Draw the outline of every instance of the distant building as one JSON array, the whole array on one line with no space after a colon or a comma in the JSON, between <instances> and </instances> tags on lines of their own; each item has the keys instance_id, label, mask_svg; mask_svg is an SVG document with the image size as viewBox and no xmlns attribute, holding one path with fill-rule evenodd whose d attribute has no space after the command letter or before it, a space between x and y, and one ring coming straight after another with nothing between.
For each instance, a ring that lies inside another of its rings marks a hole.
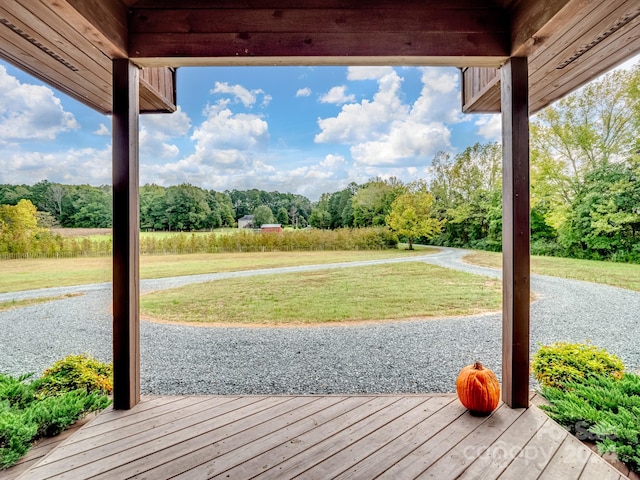
<instances>
[{"instance_id":1,"label":"distant building","mask_svg":"<svg viewBox=\"0 0 640 480\"><path fill-rule=\"evenodd\" d=\"M254 216L252 215L244 215L244 216L238 219L238 228L253 228L254 226Z\"/></svg>"},{"instance_id":2,"label":"distant building","mask_svg":"<svg viewBox=\"0 0 640 480\"><path fill-rule=\"evenodd\" d=\"M273 232L278 233L283 231L282 225L280 224L263 224L261 227L261 232L264 233L269 233Z\"/></svg>"}]
</instances>

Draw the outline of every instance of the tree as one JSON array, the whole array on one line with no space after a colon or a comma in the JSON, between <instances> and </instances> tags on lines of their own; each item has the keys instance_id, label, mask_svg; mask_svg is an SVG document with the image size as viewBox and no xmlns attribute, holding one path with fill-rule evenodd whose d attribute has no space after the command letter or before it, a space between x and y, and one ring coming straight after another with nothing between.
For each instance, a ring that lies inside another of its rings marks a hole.
<instances>
[{"instance_id":1,"label":"tree","mask_svg":"<svg viewBox=\"0 0 640 480\"><path fill-rule=\"evenodd\" d=\"M289 223L289 216L286 208L283 206L278 209L276 216L277 221L282 225L288 225Z\"/></svg>"},{"instance_id":2,"label":"tree","mask_svg":"<svg viewBox=\"0 0 640 480\"><path fill-rule=\"evenodd\" d=\"M434 199L427 189L425 182L417 182L410 185L406 193L401 194L392 202L390 214L386 217L386 221L389 228L401 235L406 236L409 244L409 250L413 250L413 243L416 238L422 237L427 239L431 239L441 231L444 221L436 218L433 208Z\"/></svg>"},{"instance_id":3,"label":"tree","mask_svg":"<svg viewBox=\"0 0 640 480\"><path fill-rule=\"evenodd\" d=\"M10 253L26 253L30 252L33 244L36 240L38 234L41 230L38 226L37 213L37 209L30 200L22 199L15 205L0 205L0 249Z\"/></svg>"},{"instance_id":4,"label":"tree","mask_svg":"<svg viewBox=\"0 0 640 480\"><path fill-rule=\"evenodd\" d=\"M378 178L371 180L359 189L352 199L353 221L354 226L358 227L379 226L384 226L386 217L390 213L391 205L396 197L405 191L404 185L397 178L393 177L386 180Z\"/></svg>"},{"instance_id":5,"label":"tree","mask_svg":"<svg viewBox=\"0 0 640 480\"><path fill-rule=\"evenodd\" d=\"M331 227L331 214L325 209L321 207L317 208L314 208L309 218L309 224L313 227L323 229L327 229Z\"/></svg>"},{"instance_id":6,"label":"tree","mask_svg":"<svg viewBox=\"0 0 640 480\"><path fill-rule=\"evenodd\" d=\"M274 218L272 210L268 206L264 205L259 205L253 212L254 219L254 223L258 228L264 224L270 224L275 222L275 218Z\"/></svg>"}]
</instances>

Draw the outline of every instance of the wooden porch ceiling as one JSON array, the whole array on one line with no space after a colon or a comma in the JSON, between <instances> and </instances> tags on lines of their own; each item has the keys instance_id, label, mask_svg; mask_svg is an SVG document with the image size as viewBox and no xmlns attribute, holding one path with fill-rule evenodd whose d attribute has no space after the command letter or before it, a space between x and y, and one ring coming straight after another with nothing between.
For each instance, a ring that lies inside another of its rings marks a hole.
<instances>
[{"instance_id":1,"label":"wooden porch ceiling","mask_svg":"<svg viewBox=\"0 0 640 480\"><path fill-rule=\"evenodd\" d=\"M14 0L0 4L0 56L104 114L112 112L111 60L129 57L144 70L141 75L141 112L175 110L175 67L194 65L443 65L491 68L480 75L470 68L465 78L465 111L498 111L499 91L496 78L489 75L510 56L530 56L531 110L550 103L609 68L640 51L640 7L637 0L456 0L224 0ZM568 65L557 67L577 55Z\"/></svg>"}]
</instances>

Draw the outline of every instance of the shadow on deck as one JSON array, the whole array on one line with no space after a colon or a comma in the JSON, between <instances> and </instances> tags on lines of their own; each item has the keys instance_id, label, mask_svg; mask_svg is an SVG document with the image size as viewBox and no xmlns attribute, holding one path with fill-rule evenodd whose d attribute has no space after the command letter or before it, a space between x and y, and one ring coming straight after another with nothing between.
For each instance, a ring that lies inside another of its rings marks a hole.
<instances>
[{"instance_id":1,"label":"shadow on deck","mask_svg":"<svg viewBox=\"0 0 640 480\"><path fill-rule=\"evenodd\" d=\"M307 479L351 478L356 479L386 478L391 479L433 478L438 479L577 479L618 480L626 478L535 407L514 410L502 405L489 417L472 417L460 404L454 395L378 395L374 396L173 396L147 397L130 411L107 410L72 433L22 475L20 479L68 478L73 479L177 478L190 480L214 478L235 479L286 479L298 476Z\"/></svg>"}]
</instances>

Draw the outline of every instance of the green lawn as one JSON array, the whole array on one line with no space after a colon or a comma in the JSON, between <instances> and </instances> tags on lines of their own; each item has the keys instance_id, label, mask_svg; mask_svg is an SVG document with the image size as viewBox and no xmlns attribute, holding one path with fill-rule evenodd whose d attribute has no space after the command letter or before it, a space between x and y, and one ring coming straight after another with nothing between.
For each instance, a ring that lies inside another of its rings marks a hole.
<instances>
[{"instance_id":1,"label":"green lawn","mask_svg":"<svg viewBox=\"0 0 640 480\"><path fill-rule=\"evenodd\" d=\"M52 301L59 300L75 296L82 295L80 294L66 294L61 296L51 297L43 297L20 300L15 300L0 302L0 312L9 310Z\"/></svg>"},{"instance_id":2,"label":"green lawn","mask_svg":"<svg viewBox=\"0 0 640 480\"><path fill-rule=\"evenodd\" d=\"M291 266L401 257L412 255L421 255L434 252L433 248L413 251L396 250L354 251L275 252L162 255L141 256L141 278L159 278L175 276ZM50 287L69 286L93 283L107 282L111 280L111 257L81 257L68 259L1 260L0 292L9 292Z\"/></svg>"},{"instance_id":3,"label":"green lawn","mask_svg":"<svg viewBox=\"0 0 640 480\"><path fill-rule=\"evenodd\" d=\"M499 309L501 304L501 289L499 281L418 262L274 275L265 275L199 284L145 295L141 300L141 308L144 316L163 321L253 325L302 325L337 322L372 321L475 314Z\"/></svg>"},{"instance_id":4,"label":"green lawn","mask_svg":"<svg viewBox=\"0 0 640 480\"><path fill-rule=\"evenodd\" d=\"M632 290L640 291L640 265L634 264L621 263L542 256L532 256L531 261L531 267L532 273L586 281L614 286ZM477 251L464 257L463 260L469 263L498 268L502 267L502 254L493 252Z\"/></svg>"}]
</instances>

